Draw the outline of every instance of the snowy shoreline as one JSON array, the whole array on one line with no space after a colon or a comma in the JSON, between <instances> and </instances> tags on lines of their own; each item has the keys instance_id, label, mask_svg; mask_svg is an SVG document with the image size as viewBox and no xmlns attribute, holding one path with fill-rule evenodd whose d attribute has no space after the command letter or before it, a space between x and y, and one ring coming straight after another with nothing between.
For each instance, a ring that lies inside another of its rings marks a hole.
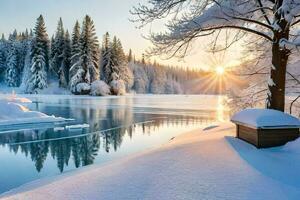
<instances>
[{"instance_id":1,"label":"snowy shoreline","mask_svg":"<svg viewBox=\"0 0 300 200\"><path fill-rule=\"evenodd\" d=\"M229 123L224 123L208 129L198 129L181 135L171 140L166 144L158 148L139 153L119 160L113 161L105 165L88 167L59 176L40 180L27 184L3 194L2 199L96 199L100 197L104 199L219 199L300 199L300 161L299 156L300 148L298 140L281 147L266 149L258 149L234 137L235 131L233 124Z\"/></svg>"},{"instance_id":2,"label":"snowy shoreline","mask_svg":"<svg viewBox=\"0 0 300 200\"><path fill-rule=\"evenodd\" d=\"M35 111L31 111L23 104L33 103L28 99L23 97L9 96L5 97L1 96L0 101L0 126L1 132L15 129L16 130L26 126L29 126L37 124L39 125L44 124L51 124L55 123L64 122L69 120L61 117L50 116L40 112Z\"/></svg>"}]
</instances>

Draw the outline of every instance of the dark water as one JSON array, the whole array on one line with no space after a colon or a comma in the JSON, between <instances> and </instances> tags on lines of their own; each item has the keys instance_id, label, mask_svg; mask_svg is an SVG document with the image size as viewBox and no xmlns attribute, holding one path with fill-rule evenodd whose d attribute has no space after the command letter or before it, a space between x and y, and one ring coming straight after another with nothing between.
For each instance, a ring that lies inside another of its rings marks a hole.
<instances>
[{"instance_id":1,"label":"dark water","mask_svg":"<svg viewBox=\"0 0 300 200\"><path fill-rule=\"evenodd\" d=\"M28 182L38 179L55 175L88 165L99 164L133 153L157 146L167 142L173 137L183 132L215 123L221 117L227 116L225 112L219 108L220 98L215 96L169 96L148 96L99 98L81 97L72 98L65 96L53 96L29 97L34 103L25 105L32 110L37 110L52 115L75 119L74 121L57 125L38 125L34 128L20 131L12 131L8 133L0 132L0 193L4 192ZM68 125L89 124L88 128L69 129Z\"/></svg>"}]
</instances>

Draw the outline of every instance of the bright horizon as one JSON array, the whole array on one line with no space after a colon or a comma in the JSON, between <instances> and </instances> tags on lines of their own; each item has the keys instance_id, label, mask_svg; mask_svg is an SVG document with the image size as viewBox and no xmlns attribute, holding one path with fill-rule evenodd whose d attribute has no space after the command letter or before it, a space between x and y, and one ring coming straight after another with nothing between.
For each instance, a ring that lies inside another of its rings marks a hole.
<instances>
[{"instance_id":1,"label":"bright horizon","mask_svg":"<svg viewBox=\"0 0 300 200\"><path fill-rule=\"evenodd\" d=\"M6 37L15 29L18 31L23 31L27 28L33 28L36 22L36 18L41 14L44 16L48 34L50 38L55 32L59 17L62 17L65 29L68 29L71 33L76 20L80 22L86 14L90 15L94 21L98 37L100 42L102 41L102 36L107 32L120 38L127 54L130 47L139 60L141 56L152 44L142 37L148 34L150 28L142 29L136 29L136 25L128 20L132 17L128 11L134 6L146 0L125 0L121 1L113 0L106 1L102 0L85 0L83 4L81 0L42 0L28 0L24 1L20 0L2 0L0 16L2 20L0 22L0 33L4 33ZM200 40L194 47L184 60L180 60L176 58L165 60L158 58L150 58L164 64L201 69L207 69L211 66L218 65L225 65L230 66L239 64L234 48L227 53L225 57L215 63L217 59L211 57L214 57L205 51L205 40ZM152 31L159 32L164 31L164 27L158 26L155 30L152 26Z\"/></svg>"}]
</instances>

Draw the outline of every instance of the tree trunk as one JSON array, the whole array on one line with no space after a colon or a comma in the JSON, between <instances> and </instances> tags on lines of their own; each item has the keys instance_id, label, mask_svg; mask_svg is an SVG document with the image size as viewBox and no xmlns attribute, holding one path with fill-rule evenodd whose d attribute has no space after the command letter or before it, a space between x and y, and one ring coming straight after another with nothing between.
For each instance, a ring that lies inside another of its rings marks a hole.
<instances>
[{"instance_id":1,"label":"tree trunk","mask_svg":"<svg viewBox=\"0 0 300 200\"><path fill-rule=\"evenodd\" d=\"M285 49L281 49L278 42L277 43L273 43L272 50L272 64L270 80L268 83L269 91L267 108L282 111L284 112L285 102L285 91L286 73L286 69L288 58L288 53Z\"/></svg>"},{"instance_id":2,"label":"tree trunk","mask_svg":"<svg viewBox=\"0 0 300 200\"><path fill-rule=\"evenodd\" d=\"M289 55L289 50L285 48L280 46L281 39L289 40L289 23L285 19L281 12L278 12L278 9L282 6L283 0L277 0L275 8L274 24L278 27L274 32L272 48L272 64L270 78L268 82L268 87L269 89L267 103L267 108L282 111L284 112L285 106L285 93L286 75L286 71L287 63Z\"/></svg>"}]
</instances>

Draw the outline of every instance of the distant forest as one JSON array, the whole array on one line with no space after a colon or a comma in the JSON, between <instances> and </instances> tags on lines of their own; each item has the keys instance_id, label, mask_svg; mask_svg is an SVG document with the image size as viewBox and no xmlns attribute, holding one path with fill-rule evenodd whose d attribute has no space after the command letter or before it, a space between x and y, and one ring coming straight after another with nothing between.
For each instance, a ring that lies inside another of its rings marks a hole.
<instances>
[{"instance_id":1,"label":"distant forest","mask_svg":"<svg viewBox=\"0 0 300 200\"><path fill-rule=\"evenodd\" d=\"M39 93L48 87L50 83L57 83L57 87L77 95L89 94L98 96L111 95L121 95L125 93L131 92L142 94L148 93L157 94L190 94L209 93L214 94L219 92L217 85L213 85L210 81L210 72L186 68L162 65L156 62L149 62L143 54L142 59L136 59L134 54L130 49L128 53L124 52L121 41L115 36L111 37L109 33L104 34L101 45L97 37L93 20L87 14L81 24L77 21L71 33L64 28L62 19L59 19L56 32L50 39L49 37L46 28L43 16L41 14L38 18L34 29L27 29L21 33L16 30L6 38L3 33L0 42L0 78L1 88L6 87L17 88L24 93ZM211 86L206 90L207 85Z\"/></svg>"}]
</instances>

